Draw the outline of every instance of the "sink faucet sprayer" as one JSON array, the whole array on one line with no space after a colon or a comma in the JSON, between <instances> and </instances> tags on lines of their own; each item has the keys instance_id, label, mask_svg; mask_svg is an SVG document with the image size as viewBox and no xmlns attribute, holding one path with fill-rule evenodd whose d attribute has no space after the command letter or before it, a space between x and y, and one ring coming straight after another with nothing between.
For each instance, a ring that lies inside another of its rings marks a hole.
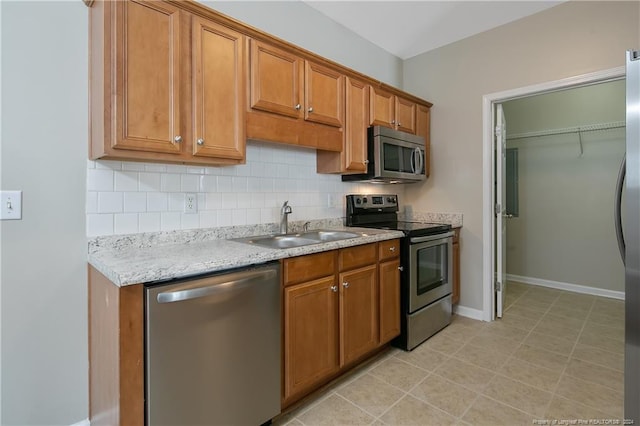
<instances>
[{"instance_id":1,"label":"sink faucet sprayer","mask_svg":"<svg viewBox=\"0 0 640 426\"><path fill-rule=\"evenodd\" d=\"M285 201L281 209L280 231L281 234L287 234L288 232L288 215L292 213L292 208L288 205L288 201Z\"/></svg>"}]
</instances>

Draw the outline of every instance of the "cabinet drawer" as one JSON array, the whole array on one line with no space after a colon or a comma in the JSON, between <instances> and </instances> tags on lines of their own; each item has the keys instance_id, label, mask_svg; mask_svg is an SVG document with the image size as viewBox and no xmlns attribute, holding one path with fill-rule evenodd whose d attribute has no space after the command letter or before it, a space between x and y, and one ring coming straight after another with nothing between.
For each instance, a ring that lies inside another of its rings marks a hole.
<instances>
[{"instance_id":1,"label":"cabinet drawer","mask_svg":"<svg viewBox=\"0 0 640 426\"><path fill-rule=\"evenodd\" d=\"M379 242L379 248L378 252L380 261L396 257L400 255L400 241L397 239L391 240Z\"/></svg>"},{"instance_id":2,"label":"cabinet drawer","mask_svg":"<svg viewBox=\"0 0 640 426\"><path fill-rule=\"evenodd\" d=\"M342 271L376 263L377 257L377 243L369 244L341 249L339 252L339 270Z\"/></svg>"},{"instance_id":3,"label":"cabinet drawer","mask_svg":"<svg viewBox=\"0 0 640 426\"><path fill-rule=\"evenodd\" d=\"M308 281L318 278L334 274L335 270L335 258L336 250L286 259L283 262L284 266L283 270L284 284L286 286L292 284Z\"/></svg>"}]
</instances>

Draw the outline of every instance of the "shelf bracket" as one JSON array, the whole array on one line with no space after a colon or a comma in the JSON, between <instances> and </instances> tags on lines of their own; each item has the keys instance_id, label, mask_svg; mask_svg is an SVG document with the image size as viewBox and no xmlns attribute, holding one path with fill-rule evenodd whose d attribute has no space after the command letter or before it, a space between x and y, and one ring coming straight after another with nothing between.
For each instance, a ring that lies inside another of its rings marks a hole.
<instances>
[{"instance_id":1,"label":"shelf bracket","mask_svg":"<svg viewBox=\"0 0 640 426\"><path fill-rule=\"evenodd\" d=\"M95 0L83 0L83 2L84 2L86 6L90 8L94 4Z\"/></svg>"}]
</instances>

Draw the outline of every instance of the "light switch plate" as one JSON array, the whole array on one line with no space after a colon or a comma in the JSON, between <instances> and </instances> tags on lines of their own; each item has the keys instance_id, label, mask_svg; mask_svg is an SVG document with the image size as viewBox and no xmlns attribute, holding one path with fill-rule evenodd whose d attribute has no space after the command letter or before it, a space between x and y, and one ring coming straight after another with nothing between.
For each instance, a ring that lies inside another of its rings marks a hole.
<instances>
[{"instance_id":1,"label":"light switch plate","mask_svg":"<svg viewBox=\"0 0 640 426\"><path fill-rule=\"evenodd\" d=\"M0 191L0 220L22 220L22 191Z\"/></svg>"}]
</instances>

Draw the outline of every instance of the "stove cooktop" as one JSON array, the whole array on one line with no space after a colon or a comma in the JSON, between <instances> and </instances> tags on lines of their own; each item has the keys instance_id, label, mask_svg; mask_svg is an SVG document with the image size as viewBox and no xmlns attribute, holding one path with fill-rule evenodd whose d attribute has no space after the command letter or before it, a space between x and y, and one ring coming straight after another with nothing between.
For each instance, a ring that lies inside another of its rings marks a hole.
<instances>
[{"instance_id":1,"label":"stove cooktop","mask_svg":"<svg viewBox=\"0 0 640 426\"><path fill-rule=\"evenodd\" d=\"M422 222L399 221L389 221L385 222L381 222L362 224L355 225L360 227L380 229L396 230L404 232L408 236L420 236L431 235L449 231L451 229L451 225L447 224L430 223Z\"/></svg>"}]
</instances>

